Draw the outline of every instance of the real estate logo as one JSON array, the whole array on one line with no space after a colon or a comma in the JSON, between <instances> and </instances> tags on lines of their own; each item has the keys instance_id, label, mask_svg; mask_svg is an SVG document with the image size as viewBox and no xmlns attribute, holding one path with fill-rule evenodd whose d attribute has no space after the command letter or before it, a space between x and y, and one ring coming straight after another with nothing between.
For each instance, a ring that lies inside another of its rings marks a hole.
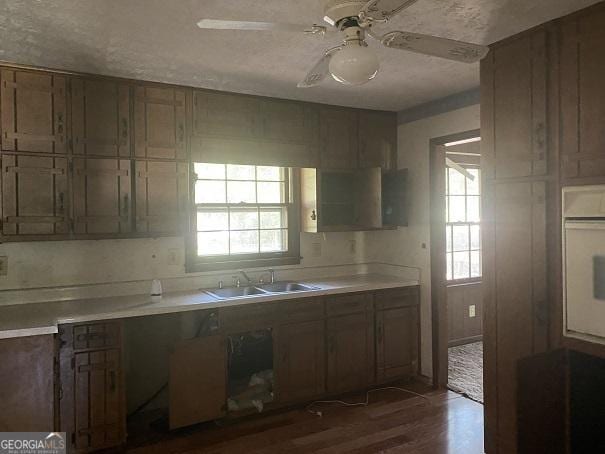
<instances>
[{"instance_id":1,"label":"real estate logo","mask_svg":"<svg viewBox=\"0 0 605 454\"><path fill-rule=\"evenodd\" d=\"M66 436L65 432L0 432L0 454L66 454Z\"/></svg>"}]
</instances>

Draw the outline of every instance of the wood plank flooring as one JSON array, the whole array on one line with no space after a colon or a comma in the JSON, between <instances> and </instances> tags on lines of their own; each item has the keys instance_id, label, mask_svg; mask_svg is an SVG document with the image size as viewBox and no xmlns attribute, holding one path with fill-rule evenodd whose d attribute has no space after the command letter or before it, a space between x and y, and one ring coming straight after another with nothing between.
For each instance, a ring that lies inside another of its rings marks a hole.
<instances>
[{"instance_id":1,"label":"wood plank flooring","mask_svg":"<svg viewBox=\"0 0 605 454\"><path fill-rule=\"evenodd\" d=\"M430 401L395 390L386 390L372 393L368 407L345 407L328 404L317 404L313 408L322 412L322 417L311 414L304 408L285 410L234 421L200 425L174 433L165 434L149 444L153 437L145 437L146 444L128 448L127 452L135 454L260 453L345 453L478 454L483 453L483 406L450 391L431 391L424 393ZM365 399L365 395L354 395L342 400L357 402ZM419 386L407 387L416 390Z\"/></svg>"}]
</instances>

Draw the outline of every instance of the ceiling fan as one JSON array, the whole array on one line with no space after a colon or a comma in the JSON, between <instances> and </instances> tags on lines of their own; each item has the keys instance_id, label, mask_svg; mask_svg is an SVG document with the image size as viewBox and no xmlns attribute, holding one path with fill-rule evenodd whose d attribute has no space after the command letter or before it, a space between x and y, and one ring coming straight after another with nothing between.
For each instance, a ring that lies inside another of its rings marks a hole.
<instances>
[{"instance_id":1,"label":"ceiling fan","mask_svg":"<svg viewBox=\"0 0 605 454\"><path fill-rule=\"evenodd\" d=\"M465 63L474 63L482 59L489 51L488 47L480 45L427 35L403 31L393 31L378 36L371 28L376 24L383 24L419 0L372 0L368 1L334 0L324 0L324 20L329 26L314 24L309 26L283 23L238 21L203 19L196 24L202 29L292 32L323 36L341 32L344 38L342 44L327 50L298 85L301 89L318 85L330 74L335 80L346 85L361 85L373 79L379 71L379 62L375 54L368 46L365 39L366 35L380 42L386 47L434 56Z\"/></svg>"}]
</instances>

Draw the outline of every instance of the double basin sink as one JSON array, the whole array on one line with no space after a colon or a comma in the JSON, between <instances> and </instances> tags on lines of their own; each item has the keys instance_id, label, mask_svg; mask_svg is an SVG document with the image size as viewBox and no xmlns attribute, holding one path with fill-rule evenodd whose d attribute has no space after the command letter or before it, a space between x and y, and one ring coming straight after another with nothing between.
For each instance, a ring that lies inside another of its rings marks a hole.
<instances>
[{"instance_id":1,"label":"double basin sink","mask_svg":"<svg viewBox=\"0 0 605 454\"><path fill-rule=\"evenodd\" d=\"M269 284L260 284L252 286L247 286L228 288L223 288L204 291L211 296L218 299L230 299L276 294L291 293L307 291L318 290L319 288L304 284L295 282L277 282Z\"/></svg>"}]
</instances>

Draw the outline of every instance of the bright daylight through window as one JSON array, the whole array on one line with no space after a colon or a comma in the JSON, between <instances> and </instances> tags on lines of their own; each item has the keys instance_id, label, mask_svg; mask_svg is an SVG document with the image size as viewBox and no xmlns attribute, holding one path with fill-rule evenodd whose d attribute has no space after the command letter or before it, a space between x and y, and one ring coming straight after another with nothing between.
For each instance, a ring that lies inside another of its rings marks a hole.
<instances>
[{"instance_id":1,"label":"bright daylight through window","mask_svg":"<svg viewBox=\"0 0 605 454\"><path fill-rule=\"evenodd\" d=\"M473 181L454 168L446 168L446 197L447 273L447 280L459 280L472 279L481 277L480 200L480 170L476 168L467 168L468 172L475 177Z\"/></svg>"},{"instance_id":2,"label":"bright daylight through window","mask_svg":"<svg viewBox=\"0 0 605 454\"><path fill-rule=\"evenodd\" d=\"M279 167L194 163L194 171L197 178L195 182L194 197L197 210L196 224L197 256L202 257L256 255L260 256L288 251L289 169Z\"/></svg>"}]
</instances>

